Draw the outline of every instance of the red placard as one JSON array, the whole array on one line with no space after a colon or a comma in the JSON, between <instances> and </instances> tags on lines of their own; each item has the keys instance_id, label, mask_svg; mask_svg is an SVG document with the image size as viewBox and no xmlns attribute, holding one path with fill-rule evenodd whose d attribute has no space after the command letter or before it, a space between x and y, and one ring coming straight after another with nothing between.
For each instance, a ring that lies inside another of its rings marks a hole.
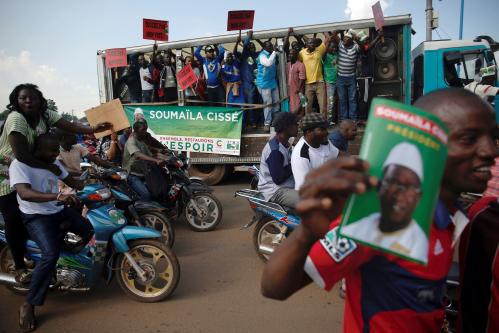
<instances>
[{"instance_id":1,"label":"red placard","mask_svg":"<svg viewBox=\"0 0 499 333\"><path fill-rule=\"evenodd\" d=\"M158 41L168 41L169 27L169 21L163 21L143 18L143 39L146 39Z\"/></svg>"},{"instance_id":2,"label":"red placard","mask_svg":"<svg viewBox=\"0 0 499 333\"><path fill-rule=\"evenodd\" d=\"M254 16L255 10L242 10L238 11L228 11L227 31L240 30L252 29L253 27Z\"/></svg>"},{"instance_id":3,"label":"red placard","mask_svg":"<svg viewBox=\"0 0 499 333\"><path fill-rule=\"evenodd\" d=\"M372 7L373 16L375 21L375 26L376 30L380 30L384 25L384 17L380 2L381 1L377 1Z\"/></svg>"},{"instance_id":4,"label":"red placard","mask_svg":"<svg viewBox=\"0 0 499 333\"><path fill-rule=\"evenodd\" d=\"M122 67L126 67L127 65L127 59L126 48L118 48L114 49L109 49L105 51L105 65L107 68Z\"/></svg>"},{"instance_id":5,"label":"red placard","mask_svg":"<svg viewBox=\"0 0 499 333\"><path fill-rule=\"evenodd\" d=\"M191 66L191 64L188 64L178 72L176 76L178 84L182 90L186 89L197 82L198 79L193 70Z\"/></svg>"}]
</instances>

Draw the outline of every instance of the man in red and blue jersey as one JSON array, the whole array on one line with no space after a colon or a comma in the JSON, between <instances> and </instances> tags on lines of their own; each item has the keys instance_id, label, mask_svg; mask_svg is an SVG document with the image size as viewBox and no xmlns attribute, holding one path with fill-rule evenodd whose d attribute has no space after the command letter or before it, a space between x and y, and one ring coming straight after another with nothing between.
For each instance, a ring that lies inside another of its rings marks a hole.
<instances>
[{"instance_id":1,"label":"man in red and blue jersey","mask_svg":"<svg viewBox=\"0 0 499 333\"><path fill-rule=\"evenodd\" d=\"M310 173L300 191L301 200L297 207L303 222L272 256L266 266L262 279L262 292L264 296L277 299L285 299L314 280L322 288L329 290L342 278L346 278L347 285L344 318L344 332L440 332L444 316L441 298L446 277L452 261L453 247L460 233L468 221L464 213L458 209L456 202L461 192L482 192L491 176L490 169L497 154L493 138L495 125L493 112L489 105L463 89L449 89L432 92L418 100L415 105L439 117L449 127L448 157L441 185L440 198L430 231L428 265L424 266L363 246L345 238L338 237L337 229L346 200L351 193L363 193L368 189L377 185L378 181L367 173L368 163L350 156L329 161L323 166Z\"/></svg>"}]
</instances>

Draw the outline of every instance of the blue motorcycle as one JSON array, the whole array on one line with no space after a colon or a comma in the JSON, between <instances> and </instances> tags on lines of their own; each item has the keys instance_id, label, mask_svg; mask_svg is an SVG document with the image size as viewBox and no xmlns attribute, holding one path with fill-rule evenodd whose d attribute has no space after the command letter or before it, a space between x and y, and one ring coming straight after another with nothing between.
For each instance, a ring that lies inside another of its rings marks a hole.
<instances>
[{"instance_id":1,"label":"blue motorcycle","mask_svg":"<svg viewBox=\"0 0 499 333\"><path fill-rule=\"evenodd\" d=\"M235 192L235 196L246 198L249 202L251 208L255 213L251 221L241 228L246 229L256 223L253 233L253 244L258 255L263 261L267 261L270 256L279 245L289 236L290 232L296 228L301 222L300 218L292 209L265 200L262 194L257 190L259 167L253 166L248 170L253 176L251 183L251 189L243 189Z\"/></svg>"},{"instance_id":2,"label":"blue motorcycle","mask_svg":"<svg viewBox=\"0 0 499 333\"><path fill-rule=\"evenodd\" d=\"M174 253L161 239L161 234L157 231L149 228L132 226L128 226L124 213L113 205L105 203L111 196L110 190L102 184L90 184L85 186L83 190L78 192L77 196L88 209L85 215L95 230L95 235L87 245L78 253L73 253L65 250L61 251L51 289L63 291L88 291L97 283L100 276L104 276L108 284L116 273L119 286L132 299L142 302L157 302L163 300L174 292L178 284L180 276L180 269L178 261ZM23 293L27 292L26 286L17 285L13 275L14 265L7 246L2 246L0 252L0 283L6 284L8 288L17 293ZM41 258L41 253L35 242L28 240L26 255L28 263L35 265ZM78 243L79 237L69 232L64 239L66 249ZM5 243L5 232L0 229L0 244Z\"/></svg>"}]
</instances>

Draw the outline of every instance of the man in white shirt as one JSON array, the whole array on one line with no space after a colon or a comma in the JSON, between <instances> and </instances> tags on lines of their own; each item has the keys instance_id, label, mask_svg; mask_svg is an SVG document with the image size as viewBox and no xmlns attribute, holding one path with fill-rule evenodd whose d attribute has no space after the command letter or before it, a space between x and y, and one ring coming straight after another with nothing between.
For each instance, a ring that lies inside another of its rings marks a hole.
<instances>
[{"instance_id":1,"label":"man in white shirt","mask_svg":"<svg viewBox=\"0 0 499 333\"><path fill-rule=\"evenodd\" d=\"M319 167L329 159L338 157L340 152L328 139L328 132L327 130L328 124L326 120L321 114L315 113L308 113L303 117L301 127L304 133L293 150L291 158L291 165L295 181L295 189L299 190L304 181L306 176L311 170Z\"/></svg>"},{"instance_id":2,"label":"man in white shirt","mask_svg":"<svg viewBox=\"0 0 499 333\"><path fill-rule=\"evenodd\" d=\"M61 170L61 176L56 176L48 170L33 168L17 160L13 161L9 167L10 183L16 190L22 218L31 239L36 242L41 251L42 258L36 265L31 281L25 303L19 309L19 321L22 331L29 331L35 329L35 318L34 307L43 305L46 295L56 267L64 237L66 232L70 231L82 237L74 251L81 250L93 236L93 228L77 211L59 204L74 204L78 200L72 195L63 194L58 192L58 179L62 180L71 187L81 189L83 184L74 180L56 159L59 154L59 143L57 137L51 134L41 134L36 140L34 155L38 160L48 163L57 165Z\"/></svg>"},{"instance_id":3,"label":"man in white shirt","mask_svg":"<svg viewBox=\"0 0 499 333\"><path fill-rule=\"evenodd\" d=\"M420 152L416 146L407 142L403 142L396 145L390 152L383 166L383 173L378 190L380 202L380 212L376 212L345 226L340 229L341 234L412 258L422 262L426 263L428 258L428 238L420 226L412 217L414 211L421 197L421 185L423 178L423 164Z\"/></svg>"},{"instance_id":4,"label":"man in white shirt","mask_svg":"<svg viewBox=\"0 0 499 333\"><path fill-rule=\"evenodd\" d=\"M145 59L144 55L139 55L138 61L140 68L139 70L141 83L142 93L142 103L148 103L152 102L154 86L152 83L152 77L151 72Z\"/></svg>"}]
</instances>

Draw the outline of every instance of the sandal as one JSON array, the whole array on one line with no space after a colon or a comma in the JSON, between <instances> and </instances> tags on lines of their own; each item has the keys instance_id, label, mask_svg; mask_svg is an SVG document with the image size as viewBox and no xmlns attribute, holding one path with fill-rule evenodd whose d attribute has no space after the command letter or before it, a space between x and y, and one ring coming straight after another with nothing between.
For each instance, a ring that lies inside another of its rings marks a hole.
<instances>
[{"instance_id":1,"label":"sandal","mask_svg":"<svg viewBox=\"0 0 499 333\"><path fill-rule=\"evenodd\" d=\"M34 306L33 306L29 304L23 304L19 309L18 313L19 317L19 325L22 332L31 332L35 330L36 328L36 320L34 312Z\"/></svg>"}]
</instances>

